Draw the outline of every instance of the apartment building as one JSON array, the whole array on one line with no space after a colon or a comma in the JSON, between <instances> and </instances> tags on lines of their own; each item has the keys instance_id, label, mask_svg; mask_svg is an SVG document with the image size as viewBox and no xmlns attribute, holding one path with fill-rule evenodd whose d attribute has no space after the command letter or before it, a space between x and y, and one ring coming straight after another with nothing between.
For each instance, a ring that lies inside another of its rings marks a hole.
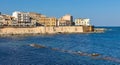
<instances>
[{"instance_id":1,"label":"apartment building","mask_svg":"<svg viewBox=\"0 0 120 65\"><path fill-rule=\"evenodd\" d=\"M42 14L33 12L29 12L30 17L34 20L36 20L39 25L44 26L56 26L57 19L54 17L48 17Z\"/></svg>"},{"instance_id":2,"label":"apartment building","mask_svg":"<svg viewBox=\"0 0 120 65\"><path fill-rule=\"evenodd\" d=\"M73 17L70 15L68 14L58 19L57 26L71 26L73 21Z\"/></svg>"},{"instance_id":3,"label":"apartment building","mask_svg":"<svg viewBox=\"0 0 120 65\"><path fill-rule=\"evenodd\" d=\"M39 23L44 26L56 26L57 19L54 17L40 17L39 19Z\"/></svg>"},{"instance_id":4,"label":"apartment building","mask_svg":"<svg viewBox=\"0 0 120 65\"><path fill-rule=\"evenodd\" d=\"M15 12L14 11L12 15L15 19L14 18L15 22L14 20L13 25L24 26L35 26L36 24L36 22L32 22L31 19L32 18L28 15L30 14L26 12L22 12L16 11Z\"/></svg>"}]
</instances>

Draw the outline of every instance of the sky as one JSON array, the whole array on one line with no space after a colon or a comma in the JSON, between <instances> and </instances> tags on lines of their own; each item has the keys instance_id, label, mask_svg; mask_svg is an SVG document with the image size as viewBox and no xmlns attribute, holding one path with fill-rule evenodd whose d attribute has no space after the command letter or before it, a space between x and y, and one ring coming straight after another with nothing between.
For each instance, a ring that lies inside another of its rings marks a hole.
<instances>
[{"instance_id":1,"label":"sky","mask_svg":"<svg viewBox=\"0 0 120 65\"><path fill-rule=\"evenodd\" d=\"M56 17L58 18L64 16L66 14L70 14L75 18L73 19L78 18L89 18L92 25L97 26L120 26L120 0L0 0L0 12L2 12L2 14L7 14L12 15L12 12L16 11L27 12L35 12L40 13L46 15L50 17Z\"/></svg>"}]
</instances>

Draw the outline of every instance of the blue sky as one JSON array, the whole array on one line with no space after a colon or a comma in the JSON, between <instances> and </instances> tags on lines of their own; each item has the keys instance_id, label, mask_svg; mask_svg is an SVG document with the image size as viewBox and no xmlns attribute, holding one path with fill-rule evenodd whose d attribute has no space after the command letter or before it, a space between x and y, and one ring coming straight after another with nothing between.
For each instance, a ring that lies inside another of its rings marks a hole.
<instances>
[{"instance_id":1,"label":"blue sky","mask_svg":"<svg viewBox=\"0 0 120 65\"><path fill-rule=\"evenodd\" d=\"M74 18L89 18L91 19L91 23L96 26L120 26L120 0L1 0L0 3L0 12L1 12L5 14L10 14L11 16L12 12L16 11L31 12L36 12L47 15L47 16L56 17L60 17L66 14L70 14L74 16Z\"/></svg>"}]
</instances>

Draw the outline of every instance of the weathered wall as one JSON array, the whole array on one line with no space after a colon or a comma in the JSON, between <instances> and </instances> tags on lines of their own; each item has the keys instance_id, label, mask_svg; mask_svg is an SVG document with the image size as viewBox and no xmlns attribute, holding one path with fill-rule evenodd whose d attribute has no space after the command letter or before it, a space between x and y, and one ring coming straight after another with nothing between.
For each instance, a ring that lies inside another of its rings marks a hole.
<instances>
[{"instance_id":1,"label":"weathered wall","mask_svg":"<svg viewBox=\"0 0 120 65\"><path fill-rule=\"evenodd\" d=\"M83 26L63 26L59 27L41 27L27 28L0 28L0 35L7 34L42 34L49 33L47 34L61 33L83 33L84 29L83 31Z\"/></svg>"},{"instance_id":2,"label":"weathered wall","mask_svg":"<svg viewBox=\"0 0 120 65\"><path fill-rule=\"evenodd\" d=\"M0 34L32 34L45 33L45 31L43 27L38 27L34 28L1 28L0 30Z\"/></svg>"},{"instance_id":3,"label":"weathered wall","mask_svg":"<svg viewBox=\"0 0 120 65\"><path fill-rule=\"evenodd\" d=\"M61 27L63 26L59 27L56 27L55 30L56 32L69 33L82 33L83 31L83 27L81 26L67 26Z\"/></svg>"},{"instance_id":4,"label":"weathered wall","mask_svg":"<svg viewBox=\"0 0 120 65\"><path fill-rule=\"evenodd\" d=\"M94 30L94 26L83 26L83 32L93 32Z\"/></svg>"}]
</instances>

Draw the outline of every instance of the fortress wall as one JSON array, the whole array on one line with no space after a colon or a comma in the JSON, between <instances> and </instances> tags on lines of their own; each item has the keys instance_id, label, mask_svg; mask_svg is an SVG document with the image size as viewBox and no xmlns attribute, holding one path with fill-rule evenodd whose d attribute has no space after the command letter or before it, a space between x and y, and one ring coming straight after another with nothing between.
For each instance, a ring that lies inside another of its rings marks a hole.
<instances>
[{"instance_id":1,"label":"fortress wall","mask_svg":"<svg viewBox=\"0 0 120 65\"><path fill-rule=\"evenodd\" d=\"M3 35L10 34L47 34L45 33L49 34L62 33L83 33L84 32L83 27L84 26L62 26L58 27L40 27L26 28L15 28L11 27L7 28L9 27L5 28L0 28L0 35L2 35L5 34Z\"/></svg>"}]
</instances>

